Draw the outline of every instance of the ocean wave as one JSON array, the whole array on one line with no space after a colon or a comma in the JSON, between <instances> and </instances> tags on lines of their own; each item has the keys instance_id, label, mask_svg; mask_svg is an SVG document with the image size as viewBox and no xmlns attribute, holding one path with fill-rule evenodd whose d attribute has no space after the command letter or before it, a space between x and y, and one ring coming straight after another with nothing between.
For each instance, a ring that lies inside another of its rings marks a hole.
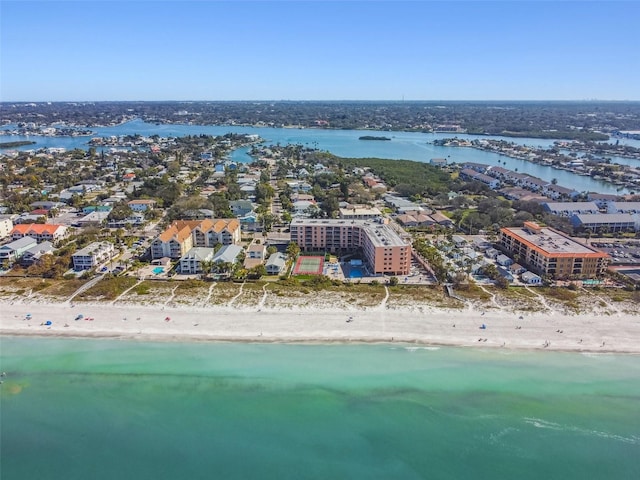
<instances>
[{"instance_id":1,"label":"ocean wave","mask_svg":"<svg viewBox=\"0 0 640 480\"><path fill-rule=\"evenodd\" d=\"M414 352L419 350L423 350L434 351L440 350L440 347L425 346L418 347L415 347L411 346L412 347L403 347L405 351Z\"/></svg>"},{"instance_id":2,"label":"ocean wave","mask_svg":"<svg viewBox=\"0 0 640 480\"><path fill-rule=\"evenodd\" d=\"M597 430L586 429L577 427L567 426L537 418L525 417L524 419L525 423L532 425L537 428L564 431L587 436L594 436L609 440L613 440L633 445L640 445L640 436L632 435L627 437L622 435L604 432Z\"/></svg>"}]
</instances>

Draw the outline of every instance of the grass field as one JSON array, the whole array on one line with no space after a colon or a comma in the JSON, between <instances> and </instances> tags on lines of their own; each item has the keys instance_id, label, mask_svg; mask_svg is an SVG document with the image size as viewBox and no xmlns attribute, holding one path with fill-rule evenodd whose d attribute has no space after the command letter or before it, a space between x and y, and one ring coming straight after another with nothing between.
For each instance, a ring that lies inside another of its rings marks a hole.
<instances>
[{"instance_id":1,"label":"grass field","mask_svg":"<svg viewBox=\"0 0 640 480\"><path fill-rule=\"evenodd\" d=\"M293 271L293 275L320 275L323 273L324 257L318 256L300 256L297 260Z\"/></svg>"}]
</instances>

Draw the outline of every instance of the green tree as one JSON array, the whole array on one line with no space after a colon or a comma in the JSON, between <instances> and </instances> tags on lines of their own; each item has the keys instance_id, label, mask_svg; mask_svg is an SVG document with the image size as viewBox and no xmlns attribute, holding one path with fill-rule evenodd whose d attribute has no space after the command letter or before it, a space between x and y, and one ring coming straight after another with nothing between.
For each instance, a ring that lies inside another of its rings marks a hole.
<instances>
[{"instance_id":1,"label":"green tree","mask_svg":"<svg viewBox=\"0 0 640 480\"><path fill-rule=\"evenodd\" d=\"M286 254L287 254L289 258L296 258L300 253L300 248L296 242L290 242L288 246L287 245Z\"/></svg>"}]
</instances>

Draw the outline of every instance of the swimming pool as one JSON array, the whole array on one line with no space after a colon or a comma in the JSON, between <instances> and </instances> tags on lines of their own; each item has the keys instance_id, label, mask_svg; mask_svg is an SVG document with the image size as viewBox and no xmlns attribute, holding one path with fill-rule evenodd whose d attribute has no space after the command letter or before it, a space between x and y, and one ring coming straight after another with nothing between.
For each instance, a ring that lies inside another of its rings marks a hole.
<instances>
[{"instance_id":1,"label":"swimming pool","mask_svg":"<svg viewBox=\"0 0 640 480\"><path fill-rule=\"evenodd\" d=\"M361 278L364 276L363 271L361 267L357 267L351 266L349 270L348 278Z\"/></svg>"},{"instance_id":2,"label":"swimming pool","mask_svg":"<svg viewBox=\"0 0 640 480\"><path fill-rule=\"evenodd\" d=\"M164 272L164 268L162 267L156 267L153 269L153 273L157 275L160 274Z\"/></svg>"}]
</instances>

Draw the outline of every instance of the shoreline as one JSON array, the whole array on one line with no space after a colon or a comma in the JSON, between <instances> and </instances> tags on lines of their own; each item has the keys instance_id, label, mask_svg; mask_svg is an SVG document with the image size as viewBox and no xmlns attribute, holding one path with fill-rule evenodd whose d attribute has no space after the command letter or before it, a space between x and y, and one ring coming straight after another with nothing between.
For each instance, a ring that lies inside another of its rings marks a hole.
<instances>
[{"instance_id":1,"label":"shoreline","mask_svg":"<svg viewBox=\"0 0 640 480\"><path fill-rule=\"evenodd\" d=\"M515 312L466 309L452 310L433 308L396 308L324 309L320 307L290 309L282 308L251 308L139 305L90 304L7 302L0 301L0 308L4 313L0 318L0 336L107 339L155 342L323 344L381 344L437 348L441 347L488 348L510 351L543 351L640 355L640 317L631 314L599 315L567 315L559 312L519 314ZM82 312L83 319L74 320ZM43 325L49 319L52 325Z\"/></svg>"}]
</instances>

